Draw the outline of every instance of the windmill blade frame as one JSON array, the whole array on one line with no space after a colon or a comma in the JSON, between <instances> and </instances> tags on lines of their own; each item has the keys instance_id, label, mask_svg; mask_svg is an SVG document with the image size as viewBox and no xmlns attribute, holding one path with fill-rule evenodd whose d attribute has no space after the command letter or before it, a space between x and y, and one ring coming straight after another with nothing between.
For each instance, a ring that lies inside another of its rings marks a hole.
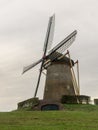
<instances>
[{"instance_id":1,"label":"windmill blade frame","mask_svg":"<svg viewBox=\"0 0 98 130\"><path fill-rule=\"evenodd\" d=\"M45 51L46 45L47 43L47 50L49 50L51 48L54 35L54 31L55 23L55 14L49 18L48 26L47 30L44 44L43 51Z\"/></svg>"},{"instance_id":2,"label":"windmill blade frame","mask_svg":"<svg viewBox=\"0 0 98 130\"><path fill-rule=\"evenodd\" d=\"M40 69L39 75L38 78L37 85L35 90L34 97L36 97L39 85L40 81L43 68L43 63L45 62L42 62Z\"/></svg>"},{"instance_id":3,"label":"windmill blade frame","mask_svg":"<svg viewBox=\"0 0 98 130\"><path fill-rule=\"evenodd\" d=\"M21 74L23 74L37 65L41 62L42 62L43 59L41 59L36 62L23 68L23 73Z\"/></svg>"},{"instance_id":4,"label":"windmill blade frame","mask_svg":"<svg viewBox=\"0 0 98 130\"><path fill-rule=\"evenodd\" d=\"M76 29L75 31L74 31L69 35L62 41L58 44L50 51L49 51L48 55L50 55L57 51L58 52L61 53L65 51L73 42L75 39L75 37L77 33ZM63 50L60 52L59 51L61 49Z\"/></svg>"},{"instance_id":5,"label":"windmill blade frame","mask_svg":"<svg viewBox=\"0 0 98 130\"><path fill-rule=\"evenodd\" d=\"M36 62L23 68L23 70L22 74L23 74L34 67L41 62L42 62L45 57L47 50L48 49L49 49L52 43L54 33L55 19L55 14L49 18L48 27L47 26L47 31L44 44L44 48L43 49L44 53L42 58Z\"/></svg>"},{"instance_id":6,"label":"windmill blade frame","mask_svg":"<svg viewBox=\"0 0 98 130\"><path fill-rule=\"evenodd\" d=\"M74 42L77 32L76 30L74 31L63 40L58 44L50 51L49 50L49 54L47 56L47 60L48 58L51 62L60 57L63 52Z\"/></svg>"},{"instance_id":7,"label":"windmill blade frame","mask_svg":"<svg viewBox=\"0 0 98 130\"><path fill-rule=\"evenodd\" d=\"M39 72L38 80L35 92L34 97L36 97L39 86L41 76L43 68L44 61L46 57L47 50L49 46L50 43L48 42L52 42L53 38L54 37L50 34L54 32L54 28L53 30L55 19L55 15L54 15L50 17L49 20L47 31L45 40L44 47L43 51L44 51L43 55L42 62L40 69L40 74ZM51 38L51 36L52 36L52 37Z\"/></svg>"}]
</instances>

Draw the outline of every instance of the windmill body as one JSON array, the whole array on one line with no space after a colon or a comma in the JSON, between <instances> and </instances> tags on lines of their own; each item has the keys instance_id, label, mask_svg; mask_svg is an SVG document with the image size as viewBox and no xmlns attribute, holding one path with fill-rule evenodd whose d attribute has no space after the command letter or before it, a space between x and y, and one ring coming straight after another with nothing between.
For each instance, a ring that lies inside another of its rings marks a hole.
<instances>
[{"instance_id":1,"label":"windmill body","mask_svg":"<svg viewBox=\"0 0 98 130\"><path fill-rule=\"evenodd\" d=\"M47 68L46 83L45 82L44 98L42 99L47 100L54 101L58 101L60 102L63 95L75 95L74 86L73 87L72 77L73 79L70 66L70 62L69 58L65 57L61 58L63 59L53 61L51 65ZM74 63L71 59L72 65L74 65Z\"/></svg>"}]
</instances>

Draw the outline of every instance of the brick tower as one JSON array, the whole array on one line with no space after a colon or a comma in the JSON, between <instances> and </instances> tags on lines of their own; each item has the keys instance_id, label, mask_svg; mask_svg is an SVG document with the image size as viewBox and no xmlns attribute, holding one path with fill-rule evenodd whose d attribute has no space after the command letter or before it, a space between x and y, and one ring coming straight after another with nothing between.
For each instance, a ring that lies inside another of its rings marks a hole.
<instances>
[{"instance_id":1,"label":"brick tower","mask_svg":"<svg viewBox=\"0 0 98 130\"><path fill-rule=\"evenodd\" d=\"M56 101L60 101L62 96L65 95L75 95L75 92L72 79L71 67L70 62L71 61L73 67L74 65L74 61L64 56L62 59L58 60L57 59L54 61L52 63L47 69L46 82L45 84L44 97L43 99L46 100Z\"/></svg>"}]
</instances>

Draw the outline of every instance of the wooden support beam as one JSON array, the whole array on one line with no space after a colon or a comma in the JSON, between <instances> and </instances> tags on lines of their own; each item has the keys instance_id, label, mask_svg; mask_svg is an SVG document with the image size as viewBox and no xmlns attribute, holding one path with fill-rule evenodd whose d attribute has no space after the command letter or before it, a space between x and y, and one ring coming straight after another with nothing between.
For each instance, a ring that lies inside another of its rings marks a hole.
<instances>
[{"instance_id":1,"label":"wooden support beam","mask_svg":"<svg viewBox=\"0 0 98 130\"><path fill-rule=\"evenodd\" d=\"M58 57L58 60L62 59L64 57L68 54L68 52L62 55L63 56Z\"/></svg>"},{"instance_id":2,"label":"wooden support beam","mask_svg":"<svg viewBox=\"0 0 98 130\"><path fill-rule=\"evenodd\" d=\"M71 60L71 58L68 50L67 49L68 56L70 60L71 72L72 76L72 80L74 88L75 94L78 95L79 95L79 88L78 88L76 79L73 67ZM78 104L79 102L78 97L77 99Z\"/></svg>"}]
</instances>

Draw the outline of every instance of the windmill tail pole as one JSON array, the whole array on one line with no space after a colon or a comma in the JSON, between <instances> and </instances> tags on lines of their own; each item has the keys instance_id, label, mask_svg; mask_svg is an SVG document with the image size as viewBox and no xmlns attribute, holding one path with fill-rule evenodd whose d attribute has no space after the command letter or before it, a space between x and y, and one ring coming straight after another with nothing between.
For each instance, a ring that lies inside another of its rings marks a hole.
<instances>
[{"instance_id":1,"label":"windmill tail pole","mask_svg":"<svg viewBox=\"0 0 98 130\"><path fill-rule=\"evenodd\" d=\"M78 60L74 63L77 64L77 73L78 85L79 91L80 89L80 83L79 70L79 61ZM80 91L79 92L80 94Z\"/></svg>"},{"instance_id":2,"label":"windmill tail pole","mask_svg":"<svg viewBox=\"0 0 98 130\"><path fill-rule=\"evenodd\" d=\"M66 56L69 52L68 50L65 54L59 57L58 56L58 60L59 60Z\"/></svg>"},{"instance_id":3,"label":"windmill tail pole","mask_svg":"<svg viewBox=\"0 0 98 130\"><path fill-rule=\"evenodd\" d=\"M74 71L73 66L71 61L71 57L68 50L67 49L68 56L70 61L71 71L73 84L76 96L77 94L78 96L77 85L77 84Z\"/></svg>"},{"instance_id":4,"label":"windmill tail pole","mask_svg":"<svg viewBox=\"0 0 98 130\"><path fill-rule=\"evenodd\" d=\"M73 84L75 93L75 95L79 95L79 90L77 86L77 83L74 71L73 66L72 64L70 55L68 50L67 49L68 56L70 60L71 69L72 79ZM77 103L79 103L78 97L77 99Z\"/></svg>"}]
</instances>

